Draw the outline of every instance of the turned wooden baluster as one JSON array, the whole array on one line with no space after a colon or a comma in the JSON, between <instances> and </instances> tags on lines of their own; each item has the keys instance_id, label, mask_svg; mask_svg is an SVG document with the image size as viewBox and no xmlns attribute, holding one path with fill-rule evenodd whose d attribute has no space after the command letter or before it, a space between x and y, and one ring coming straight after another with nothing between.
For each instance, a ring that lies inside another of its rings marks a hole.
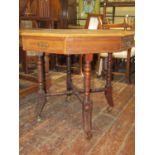
<instances>
[{"instance_id":1,"label":"turned wooden baluster","mask_svg":"<svg viewBox=\"0 0 155 155\"><path fill-rule=\"evenodd\" d=\"M105 95L108 103L112 108L114 105L112 95L112 88L111 84L112 72L112 53L108 53L107 68L106 80L105 91ZM110 108L109 110L111 110Z\"/></svg>"},{"instance_id":2,"label":"turned wooden baluster","mask_svg":"<svg viewBox=\"0 0 155 155\"><path fill-rule=\"evenodd\" d=\"M46 102L45 92L44 87L44 83L43 68L43 53L39 53L38 56L38 64L37 62L38 68L38 92L37 103L36 110L36 114L38 118L38 121L40 121L41 115L42 110Z\"/></svg>"},{"instance_id":3,"label":"turned wooden baluster","mask_svg":"<svg viewBox=\"0 0 155 155\"><path fill-rule=\"evenodd\" d=\"M51 81L49 71L49 54L46 53L44 57L45 64L44 62L45 66L45 78L44 76L45 80L45 91L48 92L49 92L49 89L51 85Z\"/></svg>"},{"instance_id":4,"label":"turned wooden baluster","mask_svg":"<svg viewBox=\"0 0 155 155\"><path fill-rule=\"evenodd\" d=\"M71 91L73 88L72 89L72 84L71 71L71 56L69 55L67 55L67 78L66 83L67 87L67 91ZM66 100L68 100L70 95L71 94L67 94L67 96Z\"/></svg>"},{"instance_id":5,"label":"turned wooden baluster","mask_svg":"<svg viewBox=\"0 0 155 155\"><path fill-rule=\"evenodd\" d=\"M91 130L92 128L92 103L90 99L90 95L91 79L91 64L90 64L92 60L92 54L88 54L90 55L86 55L85 58L84 76L85 88L85 92L84 103L82 104L83 116L83 120L84 130L88 139L90 139L92 136Z\"/></svg>"}]
</instances>

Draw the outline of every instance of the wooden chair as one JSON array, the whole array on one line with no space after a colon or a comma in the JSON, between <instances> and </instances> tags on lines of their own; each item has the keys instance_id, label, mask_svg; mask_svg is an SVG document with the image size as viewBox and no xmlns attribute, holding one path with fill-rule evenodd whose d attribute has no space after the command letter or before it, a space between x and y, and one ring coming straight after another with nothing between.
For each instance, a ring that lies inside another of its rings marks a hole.
<instances>
[{"instance_id":1,"label":"wooden chair","mask_svg":"<svg viewBox=\"0 0 155 155\"><path fill-rule=\"evenodd\" d=\"M128 83L132 82L130 81L131 71L131 63L134 62L135 52L135 47L131 47L133 48L127 50L121 51L119 51L115 53L113 53L113 60L117 62L119 61L117 60L124 60L126 63L126 67L125 72L119 72L113 71L112 73L115 75L125 75L127 83ZM126 22L126 18L123 23L117 24L107 24L103 26L103 28L108 29L115 29L130 30L134 30L134 19L130 19L132 20L132 24L131 22L127 23ZM97 75L100 76L102 75L103 77L106 73L106 64L105 66L106 62L106 57L109 55L106 53L102 53L99 55L99 59ZM114 68L117 68L115 65Z\"/></svg>"}]
</instances>

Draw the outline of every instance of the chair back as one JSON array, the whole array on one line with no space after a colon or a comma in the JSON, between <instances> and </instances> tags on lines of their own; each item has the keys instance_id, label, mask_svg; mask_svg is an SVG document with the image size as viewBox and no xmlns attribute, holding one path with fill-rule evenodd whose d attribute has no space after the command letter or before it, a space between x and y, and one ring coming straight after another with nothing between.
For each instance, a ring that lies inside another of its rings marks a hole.
<instances>
[{"instance_id":1,"label":"chair back","mask_svg":"<svg viewBox=\"0 0 155 155\"><path fill-rule=\"evenodd\" d=\"M108 23L103 25L103 28L106 29L119 29L126 30L130 30L134 31L135 29L135 22L134 17L131 17L125 16L124 21L121 23L112 24Z\"/></svg>"},{"instance_id":2,"label":"chair back","mask_svg":"<svg viewBox=\"0 0 155 155\"><path fill-rule=\"evenodd\" d=\"M86 22L85 29L95 30L98 29L102 29L103 27L103 15L99 14L88 14L88 16Z\"/></svg>"}]
</instances>

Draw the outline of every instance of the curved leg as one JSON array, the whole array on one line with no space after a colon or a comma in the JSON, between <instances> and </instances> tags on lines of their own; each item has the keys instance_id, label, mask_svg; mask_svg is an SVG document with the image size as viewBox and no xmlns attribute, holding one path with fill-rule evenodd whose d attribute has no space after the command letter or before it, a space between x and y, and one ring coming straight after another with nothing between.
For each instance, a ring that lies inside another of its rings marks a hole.
<instances>
[{"instance_id":1,"label":"curved leg","mask_svg":"<svg viewBox=\"0 0 155 155\"><path fill-rule=\"evenodd\" d=\"M90 99L90 92L91 78L90 73L91 69L91 65L90 64L92 60L92 54L88 54L90 55L86 55L85 60L84 76L85 86L85 93L84 102L82 106L83 114L83 118L84 130L86 134L88 140L89 139L92 137L91 128L92 130L92 103Z\"/></svg>"},{"instance_id":2,"label":"curved leg","mask_svg":"<svg viewBox=\"0 0 155 155\"><path fill-rule=\"evenodd\" d=\"M43 53L39 53L38 56L38 65L37 63L38 67L38 92L37 103L38 101L36 108L36 114L38 118L38 121L40 121L41 113L46 102L46 100L44 86L43 70Z\"/></svg>"},{"instance_id":3,"label":"curved leg","mask_svg":"<svg viewBox=\"0 0 155 155\"><path fill-rule=\"evenodd\" d=\"M114 105L112 95L112 88L111 84L112 70L112 64L111 66L112 62L112 53L108 53L107 67L106 82L105 91L105 95L108 103L112 108Z\"/></svg>"}]
</instances>

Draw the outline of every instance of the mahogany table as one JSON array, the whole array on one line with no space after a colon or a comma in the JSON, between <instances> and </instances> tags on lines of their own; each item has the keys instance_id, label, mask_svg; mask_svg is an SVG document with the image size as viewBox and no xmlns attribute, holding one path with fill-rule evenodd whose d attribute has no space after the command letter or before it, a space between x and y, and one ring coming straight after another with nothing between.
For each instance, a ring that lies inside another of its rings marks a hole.
<instances>
[{"instance_id":1,"label":"mahogany table","mask_svg":"<svg viewBox=\"0 0 155 155\"><path fill-rule=\"evenodd\" d=\"M90 65L92 58L93 53L97 53L108 52L108 56L107 67L108 67L105 87L101 89L104 91L108 103L111 107L114 105L112 96L111 75L111 71L112 53L115 52L131 48L134 44L134 31L110 30L94 30L78 29L74 30L68 29L35 29L31 30L20 30L20 34L22 41L24 51L25 50L35 51L38 52L38 81L39 85L38 92L38 103L36 109L37 116L40 116L43 108L46 102L46 96L60 95L65 93L57 93L53 94L45 91L44 87L46 86L44 84L46 80L45 76L46 72L44 72L43 58L44 54L42 53L51 53L68 55L75 54L85 54L84 81L84 91L78 93L84 92L84 98L82 103L83 121L84 130L86 134L87 138L91 138L92 134L91 132L92 126L92 103L90 98L90 94L92 90L90 83L91 78L90 73L91 69ZM68 90L65 94L72 94L73 90L66 89Z\"/></svg>"}]
</instances>

